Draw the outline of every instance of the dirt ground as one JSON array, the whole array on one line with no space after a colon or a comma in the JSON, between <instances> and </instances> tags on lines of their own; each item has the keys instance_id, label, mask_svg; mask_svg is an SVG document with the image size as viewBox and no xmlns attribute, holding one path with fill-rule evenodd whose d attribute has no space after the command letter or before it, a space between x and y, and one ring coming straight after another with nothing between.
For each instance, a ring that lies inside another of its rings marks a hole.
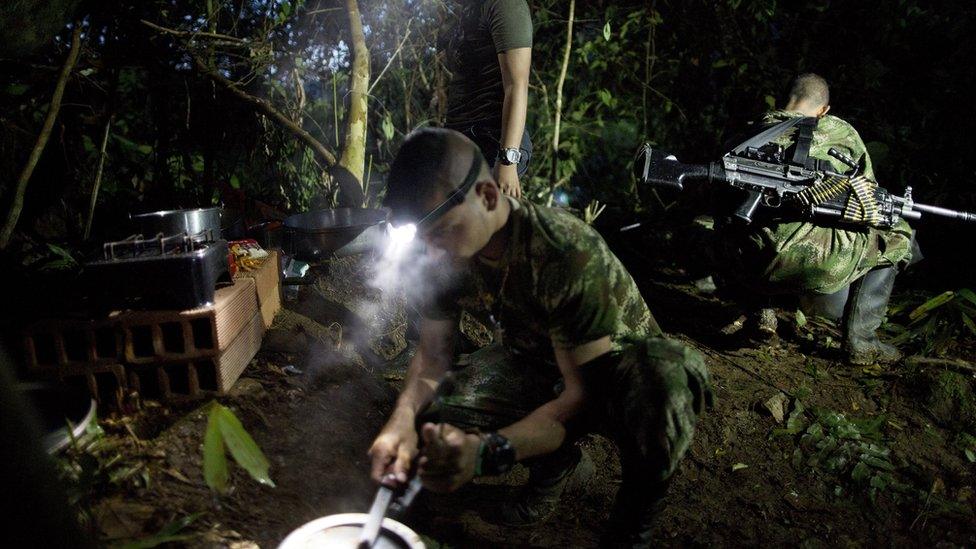
<instances>
[{"instance_id":1,"label":"dirt ground","mask_svg":"<svg viewBox=\"0 0 976 549\"><path fill-rule=\"evenodd\" d=\"M853 368L836 361L836 327L814 320L798 321L791 310L780 311L779 340L758 342L748 337L748 326L731 336L720 333L744 312L733 303L701 293L666 262L648 260L636 275L655 316L668 333L692 344L706 354L717 402L701 419L693 447L682 464L655 532L661 546L976 546L976 469L960 445L960 432L976 430L972 396L974 377L936 368ZM271 461L275 488L257 484L234 465L229 495L215 496L203 482L201 449L206 417L202 402L145 406L137 415L104 418L107 437L116 441L125 461L144 464L144 482L116 482L95 486L92 503L103 537L116 541L148 536L175 519L202 512L188 528L193 537L180 543L195 547L273 547L293 529L314 518L334 513L367 511L375 490L368 478L367 448L391 407L402 376L402 365L393 359L404 347L402 305L386 302L361 284L360 266L350 259L320 266L318 283L300 288L267 336L264 347L230 395L219 399L236 412ZM594 436L583 442L590 472L575 476L553 518L530 528L500 528L490 522L496 502L512 494L526 474L520 467L499 481L474 483L447 497L422 493L403 521L425 536L429 546L474 547L596 547L620 474L611 442Z\"/></svg>"}]
</instances>

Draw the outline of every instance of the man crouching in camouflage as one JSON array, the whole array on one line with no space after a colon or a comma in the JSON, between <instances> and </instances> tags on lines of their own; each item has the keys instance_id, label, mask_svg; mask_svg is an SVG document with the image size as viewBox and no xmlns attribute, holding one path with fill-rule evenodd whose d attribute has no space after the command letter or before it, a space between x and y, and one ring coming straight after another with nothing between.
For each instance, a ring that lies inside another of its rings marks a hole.
<instances>
[{"instance_id":1,"label":"man crouching in camouflage","mask_svg":"<svg viewBox=\"0 0 976 549\"><path fill-rule=\"evenodd\" d=\"M505 503L500 515L507 524L527 524L547 518L581 456L574 442L583 434L599 430L612 438L620 450L624 478L607 529L614 545L649 546L652 521L671 477L690 444L698 415L711 395L702 354L676 341L664 338L630 275L594 230L565 211L540 206L502 195L480 151L470 140L451 130L427 128L408 135L391 168L385 202L393 210L394 224L414 223L439 271L454 270L453 283L436 286L422 306L421 337L393 414L371 447L372 475L378 481L390 474L405 483L422 437L424 446L416 466L426 488L441 492L453 491L477 476L502 474L521 461L530 469L530 478L517 501ZM495 342L451 364L461 309L496 329ZM434 400L435 386L452 370L454 391Z\"/></svg>"},{"instance_id":2,"label":"man crouching in camouflage","mask_svg":"<svg viewBox=\"0 0 976 549\"><path fill-rule=\"evenodd\" d=\"M843 334L842 349L848 362L860 365L895 362L902 356L895 347L879 341L876 331L884 320L897 271L920 257L912 230L903 219L889 230L830 226L824 222L764 220L758 217L753 224L746 226L730 224L723 230L720 262L731 266L737 280L750 289L764 293L799 293L802 301L822 316L842 320ZM794 117L813 117L818 119L811 135L803 137L800 125L773 141L790 151L796 151L798 141L807 141L809 149L806 154L815 162L837 173L846 173L850 168L827 152L833 148L854 160L861 159L861 175L874 182L872 163L862 140L853 127L842 119L827 114L830 108L828 86L823 78L814 74L803 74L794 81L785 109L767 112L760 125L769 126Z\"/></svg>"}]
</instances>

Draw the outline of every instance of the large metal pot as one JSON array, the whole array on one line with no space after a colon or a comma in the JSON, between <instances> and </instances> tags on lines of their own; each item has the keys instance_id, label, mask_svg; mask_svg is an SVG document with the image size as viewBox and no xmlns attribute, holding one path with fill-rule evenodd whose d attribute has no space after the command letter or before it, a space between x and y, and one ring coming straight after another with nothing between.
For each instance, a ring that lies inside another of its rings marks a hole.
<instances>
[{"instance_id":1,"label":"large metal pot","mask_svg":"<svg viewBox=\"0 0 976 549\"><path fill-rule=\"evenodd\" d=\"M140 232L147 237L154 236L159 233L166 235L172 235L184 232L192 236L205 235L209 238L220 238L221 230L221 208L217 207L205 208L159 211L130 215L130 219L137 224Z\"/></svg>"},{"instance_id":2,"label":"large metal pot","mask_svg":"<svg viewBox=\"0 0 976 549\"><path fill-rule=\"evenodd\" d=\"M383 234L381 228L388 218L389 210L385 208L379 209L353 208L339 208L312 211L287 217L283 223L285 233L284 246L286 251L304 261L315 261L326 258L334 254L349 255L366 251L370 240Z\"/></svg>"},{"instance_id":3,"label":"large metal pot","mask_svg":"<svg viewBox=\"0 0 976 549\"><path fill-rule=\"evenodd\" d=\"M364 525L368 517L366 513L347 513L326 516L312 521L293 531L283 540L277 549L310 549L314 548L329 549L357 549ZM372 547L376 549L425 549L425 545L418 534L400 522L384 517L379 535Z\"/></svg>"},{"instance_id":4,"label":"large metal pot","mask_svg":"<svg viewBox=\"0 0 976 549\"><path fill-rule=\"evenodd\" d=\"M48 454L55 454L67 446L71 440L79 438L96 418L96 403L89 395L87 391L79 388L40 382L27 382L18 385L18 389L28 402L32 404L36 410L45 433L42 443Z\"/></svg>"}]
</instances>

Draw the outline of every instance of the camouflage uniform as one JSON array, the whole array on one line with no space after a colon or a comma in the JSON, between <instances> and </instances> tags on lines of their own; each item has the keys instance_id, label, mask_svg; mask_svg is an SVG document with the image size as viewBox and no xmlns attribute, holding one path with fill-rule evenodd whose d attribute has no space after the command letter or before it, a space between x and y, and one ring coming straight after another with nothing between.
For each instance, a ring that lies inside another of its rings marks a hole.
<instances>
[{"instance_id":1,"label":"camouflage uniform","mask_svg":"<svg viewBox=\"0 0 976 549\"><path fill-rule=\"evenodd\" d=\"M789 293L808 292L830 294L841 290L873 269L879 267L907 265L911 258L911 227L902 219L891 230L840 228L816 225L808 221L756 223L747 227L728 226L724 232L730 237L723 242L724 264L732 266L737 279L746 286L764 293ZM826 152L833 147L854 159L865 158L864 175L874 180L873 169L863 141L852 126L838 117L827 115L820 119L814 132L810 152L811 157L829 161L839 173L849 169ZM771 125L803 114L779 110L767 113L762 120L763 125ZM792 129L775 141L786 147L791 145L796 129Z\"/></svg>"},{"instance_id":2,"label":"camouflage uniform","mask_svg":"<svg viewBox=\"0 0 976 549\"><path fill-rule=\"evenodd\" d=\"M513 210L506 230L510 230L507 251L495 265L475 260L459 280L427 303L422 312L427 318L454 319L464 309L487 325L502 325L504 334L491 345L463 357L455 366L455 392L438 400L435 411L441 420L467 428L494 430L517 421L558 394L562 382L552 352L552 343L569 348L610 335L613 351L584 366L584 378L592 396L591 407L569 427L568 444L582 433L601 430L612 436L623 454L625 482L636 488L642 482L659 482L669 477L690 444L697 417L711 393L702 354L676 341L665 339L628 272L594 230L567 212L512 199Z\"/></svg>"}]
</instances>

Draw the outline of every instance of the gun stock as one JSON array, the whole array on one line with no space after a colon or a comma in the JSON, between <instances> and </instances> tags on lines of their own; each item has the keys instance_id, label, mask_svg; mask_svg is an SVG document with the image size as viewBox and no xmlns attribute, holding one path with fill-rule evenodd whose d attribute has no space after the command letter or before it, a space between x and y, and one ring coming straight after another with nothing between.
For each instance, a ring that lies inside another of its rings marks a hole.
<instances>
[{"instance_id":1,"label":"gun stock","mask_svg":"<svg viewBox=\"0 0 976 549\"><path fill-rule=\"evenodd\" d=\"M724 180L724 170L718 164L687 164L680 162L672 155L653 148L649 143L645 143L638 151L634 164L635 174L641 183L657 187L668 187L681 191L684 187L684 183L689 180L702 180L717 179Z\"/></svg>"}]
</instances>

